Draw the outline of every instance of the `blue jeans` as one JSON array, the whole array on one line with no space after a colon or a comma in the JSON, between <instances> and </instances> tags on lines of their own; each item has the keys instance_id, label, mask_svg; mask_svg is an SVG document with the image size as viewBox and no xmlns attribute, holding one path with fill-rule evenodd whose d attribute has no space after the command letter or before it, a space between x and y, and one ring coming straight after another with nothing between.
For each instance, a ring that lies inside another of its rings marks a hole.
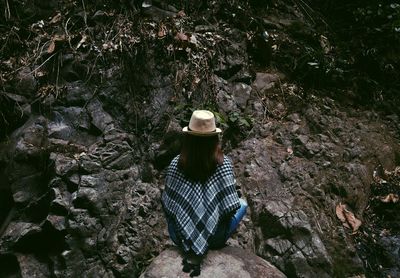
<instances>
[{"instance_id":1,"label":"blue jeans","mask_svg":"<svg viewBox=\"0 0 400 278\"><path fill-rule=\"evenodd\" d=\"M248 205L245 200L239 198L240 202L240 207L233 216L228 222L221 222L218 226L216 231L214 235L210 236L209 240L208 240L210 248L218 248L223 247L225 243L229 238L233 234L237 228L240 222L246 213ZM180 246L181 244L178 239L174 222L171 219L167 218L168 226L168 231L171 239L176 245Z\"/></svg>"}]
</instances>

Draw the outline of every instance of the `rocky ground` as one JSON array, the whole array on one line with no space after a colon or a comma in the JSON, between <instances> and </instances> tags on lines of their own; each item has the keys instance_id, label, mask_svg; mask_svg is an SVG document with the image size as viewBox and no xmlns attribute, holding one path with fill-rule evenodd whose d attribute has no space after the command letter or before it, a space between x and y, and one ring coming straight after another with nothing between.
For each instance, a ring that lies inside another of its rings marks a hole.
<instances>
[{"instance_id":1,"label":"rocky ground","mask_svg":"<svg viewBox=\"0 0 400 278\"><path fill-rule=\"evenodd\" d=\"M399 221L398 217L399 171L394 169L400 162L400 124L397 107L382 100L376 107L359 105L353 87L335 89L325 84L341 84L340 69L325 76L312 60L315 55L326 62L336 60L339 53L328 36L313 25L299 6L276 1L265 7L252 0L241 5L233 1L218 1L213 5L192 1L173 6L161 1L118 1L89 3L70 1L51 1L42 5L20 1L5 1L2 30L8 36L2 37L0 108L0 277L77 277L81 276L120 277L138 277L151 260L172 243L168 239L159 199L163 184L163 173L171 158L179 152L180 130L187 122L193 109L202 107L213 110L222 129L224 150L234 161L239 188L251 207L239 230L229 244L245 248L272 263L288 277L349 277L359 275L370 277L399 276ZM347 215L353 215L353 222L346 218L343 223L337 215L338 204L346 205ZM354 218L362 221L361 226L354 228Z\"/></svg>"},{"instance_id":2,"label":"rocky ground","mask_svg":"<svg viewBox=\"0 0 400 278\"><path fill-rule=\"evenodd\" d=\"M229 247L225 247L219 250L211 250L207 255L202 264L200 277L218 277L225 278L260 277L285 278L286 276L275 267L266 261L241 248ZM182 273L182 255L176 247L174 248L170 248L162 252L157 258L153 260L151 264L147 269L140 277L141 278L174 277L191 277L189 273Z\"/></svg>"}]
</instances>

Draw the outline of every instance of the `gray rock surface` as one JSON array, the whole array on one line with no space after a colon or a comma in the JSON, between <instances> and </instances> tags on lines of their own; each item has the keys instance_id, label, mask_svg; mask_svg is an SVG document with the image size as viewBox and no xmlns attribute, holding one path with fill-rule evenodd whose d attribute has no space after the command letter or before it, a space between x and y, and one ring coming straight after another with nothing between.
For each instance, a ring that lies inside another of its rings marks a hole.
<instances>
[{"instance_id":1,"label":"gray rock surface","mask_svg":"<svg viewBox=\"0 0 400 278\"><path fill-rule=\"evenodd\" d=\"M257 256L243 249L235 247L226 247L222 249L209 251L202 264L200 278L205 277L209 278L213 277L224 278L257 278L261 277L270 278L281 278L286 277L282 272L268 262ZM182 258L177 248L169 248L156 257L148 268L139 278L164 278L189 277L189 274L182 271Z\"/></svg>"},{"instance_id":2,"label":"gray rock surface","mask_svg":"<svg viewBox=\"0 0 400 278\"><path fill-rule=\"evenodd\" d=\"M223 150L233 159L238 185L249 204L248 212L229 244L249 250L266 260L290 277L347 277L368 274L367 264L355 242L357 235L344 228L335 215L335 207L339 202L346 203L364 224L371 192L372 174L377 163L390 170L400 161L399 134L399 116L375 112L356 103L346 104L358 92L304 89L291 68L311 80L321 80L308 69L308 55L302 57L294 68L292 62L309 52L288 35L295 30L298 35L316 39L320 35L299 17L299 5L276 0L272 6L263 1L254 1L268 6L268 14L252 17L246 4L226 7L223 3L236 1L214 1L216 5L209 5L204 1L181 1L179 13L161 6L161 1L153 1L153 9L144 12L138 5L139 1L82 1L83 5L53 1L0 1L10 5L3 17L10 13L8 36L3 36L5 60L1 62L0 125L0 277L132 277L136 277L170 243L160 202L165 168L180 149L181 129L188 122L192 109L205 108L215 111L223 131ZM398 234L383 235L376 233L377 244L389 252L387 263L396 262L399 244ZM211 253L217 261L226 255L240 266L240 260L232 253ZM267 28L271 45L257 42L263 32ZM48 53L49 45L67 30L65 37L56 42L54 52ZM176 41L176 32L183 32L191 41ZM254 66L258 57L266 65L271 58L271 67ZM377 94L374 99L378 105L387 102ZM119 49L104 49L104 43L111 43ZM295 84L280 72L284 68ZM330 53L325 59L340 61ZM369 234L362 224L360 234ZM342 101L331 100L328 95L336 97Z\"/></svg>"}]
</instances>

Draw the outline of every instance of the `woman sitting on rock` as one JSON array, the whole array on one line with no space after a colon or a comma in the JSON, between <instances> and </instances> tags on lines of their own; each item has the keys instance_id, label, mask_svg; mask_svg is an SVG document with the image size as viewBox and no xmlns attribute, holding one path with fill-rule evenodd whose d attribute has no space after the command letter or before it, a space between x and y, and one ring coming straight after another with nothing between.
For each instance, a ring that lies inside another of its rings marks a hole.
<instances>
[{"instance_id":1,"label":"woman sitting on rock","mask_svg":"<svg viewBox=\"0 0 400 278\"><path fill-rule=\"evenodd\" d=\"M236 183L231 160L222 153L219 138L222 129L216 128L214 114L206 110L198 110L193 112L188 127L182 128L185 135L181 153L172 160L167 172L165 189L162 195L162 203L166 216L171 240L184 251L183 271L190 272L191 277L200 275L200 265L203 257L209 248L213 249L222 247L235 230L246 211L247 205L245 201L239 198L236 188Z\"/></svg>"}]
</instances>

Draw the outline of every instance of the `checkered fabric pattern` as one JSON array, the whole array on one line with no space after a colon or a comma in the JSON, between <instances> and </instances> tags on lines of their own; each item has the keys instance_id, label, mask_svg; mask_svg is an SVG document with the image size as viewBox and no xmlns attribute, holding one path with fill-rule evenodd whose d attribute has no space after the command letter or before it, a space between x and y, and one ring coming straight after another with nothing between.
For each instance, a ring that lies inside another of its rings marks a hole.
<instances>
[{"instance_id":1,"label":"checkered fabric pattern","mask_svg":"<svg viewBox=\"0 0 400 278\"><path fill-rule=\"evenodd\" d=\"M220 220L223 216L236 211L240 206L239 197L235 189L236 182L233 171L232 163L229 158L225 156L223 164L218 166L215 173L204 183L189 181L178 168L179 155L172 160L167 172L165 189L162 195L162 202L165 213L174 220L179 234L182 239L182 244L185 251L193 250L198 255L203 255L208 249L207 239L215 233Z\"/></svg>"}]
</instances>

